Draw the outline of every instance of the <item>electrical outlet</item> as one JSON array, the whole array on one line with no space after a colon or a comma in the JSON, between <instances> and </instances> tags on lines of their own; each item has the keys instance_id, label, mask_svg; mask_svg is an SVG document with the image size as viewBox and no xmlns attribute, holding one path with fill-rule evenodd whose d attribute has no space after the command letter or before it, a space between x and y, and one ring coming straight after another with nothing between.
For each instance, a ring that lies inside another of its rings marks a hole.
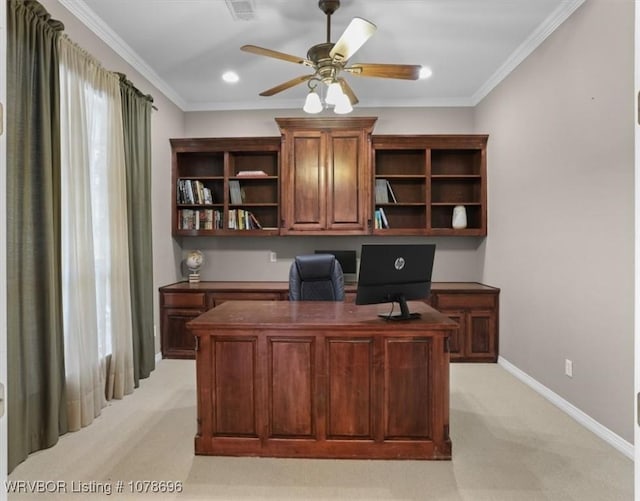
<instances>
[{"instance_id":1,"label":"electrical outlet","mask_svg":"<svg viewBox=\"0 0 640 501\"><path fill-rule=\"evenodd\" d=\"M270 252L269 255L269 259L271 263L276 263L277 261L277 256L276 252Z\"/></svg>"},{"instance_id":2,"label":"electrical outlet","mask_svg":"<svg viewBox=\"0 0 640 501\"><path fill-rule=\"evenodd\" d=\"M573 376L573 372L572 361L568 359L565 359L565 375L569 377L571 377Z\"/></svg>"}]
</instances>

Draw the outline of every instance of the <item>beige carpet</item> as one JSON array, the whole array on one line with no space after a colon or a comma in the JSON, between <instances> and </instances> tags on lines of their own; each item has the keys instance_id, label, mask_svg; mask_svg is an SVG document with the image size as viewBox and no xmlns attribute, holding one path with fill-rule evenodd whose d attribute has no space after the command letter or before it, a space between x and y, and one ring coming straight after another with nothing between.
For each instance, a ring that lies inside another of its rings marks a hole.
<instances>
[{"instance_id":1,"label":"beige carpet","mask_svg":"<svg viewBox=\"0 0 640 501\"><path fill-rule=\"evenodd\" d=\"M133 395L112 403L92 425L80 431L63 436L55 447L33 454L10 475L11 487L29 491L36 488L53 492L34 494L10 494L8 499L69 500L101 499L198 500L350 500L433 500L506 501L533 500L620 501L633 499L633 462L624 456L495 364L451 364L451 433L454 457L452 461L373 461L202 457L193 455L193 440L196 428L195 389L195 367L192 361L163 360L152 375ZM179 483L182 493L150 493L175 486ZM29 484L23 481L42 481ZM146 484L140 481L158 481Z\"/></svg>"}]
</instances>

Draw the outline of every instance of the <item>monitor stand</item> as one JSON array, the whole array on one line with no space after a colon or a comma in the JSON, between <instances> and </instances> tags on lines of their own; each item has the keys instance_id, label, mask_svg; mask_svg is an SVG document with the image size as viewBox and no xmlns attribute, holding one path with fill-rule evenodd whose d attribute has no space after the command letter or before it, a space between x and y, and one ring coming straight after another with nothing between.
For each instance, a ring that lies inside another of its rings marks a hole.
<instances>
[{"instance_id":1,"label":"monitor stand","mask_svg":"<svg viewBox=\"0 0 640 501\"><path fill-rule=\"evenodd\" d=\"M413 320L421 318L421 313L410 313L405 297L403 295L399 295L392 298L392 302L397 302L400 307L400 313L396 314L379 314L378 316L387 320L391 320L395 321L400 320Z\"/></svg>"}]
</instances>

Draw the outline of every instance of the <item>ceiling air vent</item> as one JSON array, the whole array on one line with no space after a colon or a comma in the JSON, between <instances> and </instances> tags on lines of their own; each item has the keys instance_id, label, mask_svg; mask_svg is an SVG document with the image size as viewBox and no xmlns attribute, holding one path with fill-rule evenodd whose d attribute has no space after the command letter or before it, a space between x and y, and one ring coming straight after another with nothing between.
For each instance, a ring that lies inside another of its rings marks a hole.
<instances>
[{"instance_id":1,"label":"ceiling air vent","mask_svg":"<svg viewBox=\"0 0 640 501\"><path fill-rule=\"evenodd\" d=\"M251 20L255 18L255 12L253 2L253 0L225 0L228 8L231 13L233 18L237 20Z\"/></svg>"}]
</instances>

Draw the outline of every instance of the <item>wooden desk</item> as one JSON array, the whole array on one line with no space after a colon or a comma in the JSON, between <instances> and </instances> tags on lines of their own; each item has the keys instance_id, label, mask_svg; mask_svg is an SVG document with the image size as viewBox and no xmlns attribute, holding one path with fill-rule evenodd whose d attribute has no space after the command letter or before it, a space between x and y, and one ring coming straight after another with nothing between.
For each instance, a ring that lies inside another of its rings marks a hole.
<instances>
[{"instance_id":1,"label":"wooden desk","mask_svg":"<svg viewBox=\"0 0 640 501\"><path fill-rule=\"evenodd\" d=\"M410 302L410 310L422 313L422 319L403 322L391 322L378 318L379 305L360 306L347 302L293 302L277 301L228 301L191 320L187 326L196 337L198 431L195 440L195 454L212 455L331 458L360 458L451 459L451 442L449 436L449 366L448 337L457 327L456 323L422 302Z\"/></svg>"}]
</instances>

